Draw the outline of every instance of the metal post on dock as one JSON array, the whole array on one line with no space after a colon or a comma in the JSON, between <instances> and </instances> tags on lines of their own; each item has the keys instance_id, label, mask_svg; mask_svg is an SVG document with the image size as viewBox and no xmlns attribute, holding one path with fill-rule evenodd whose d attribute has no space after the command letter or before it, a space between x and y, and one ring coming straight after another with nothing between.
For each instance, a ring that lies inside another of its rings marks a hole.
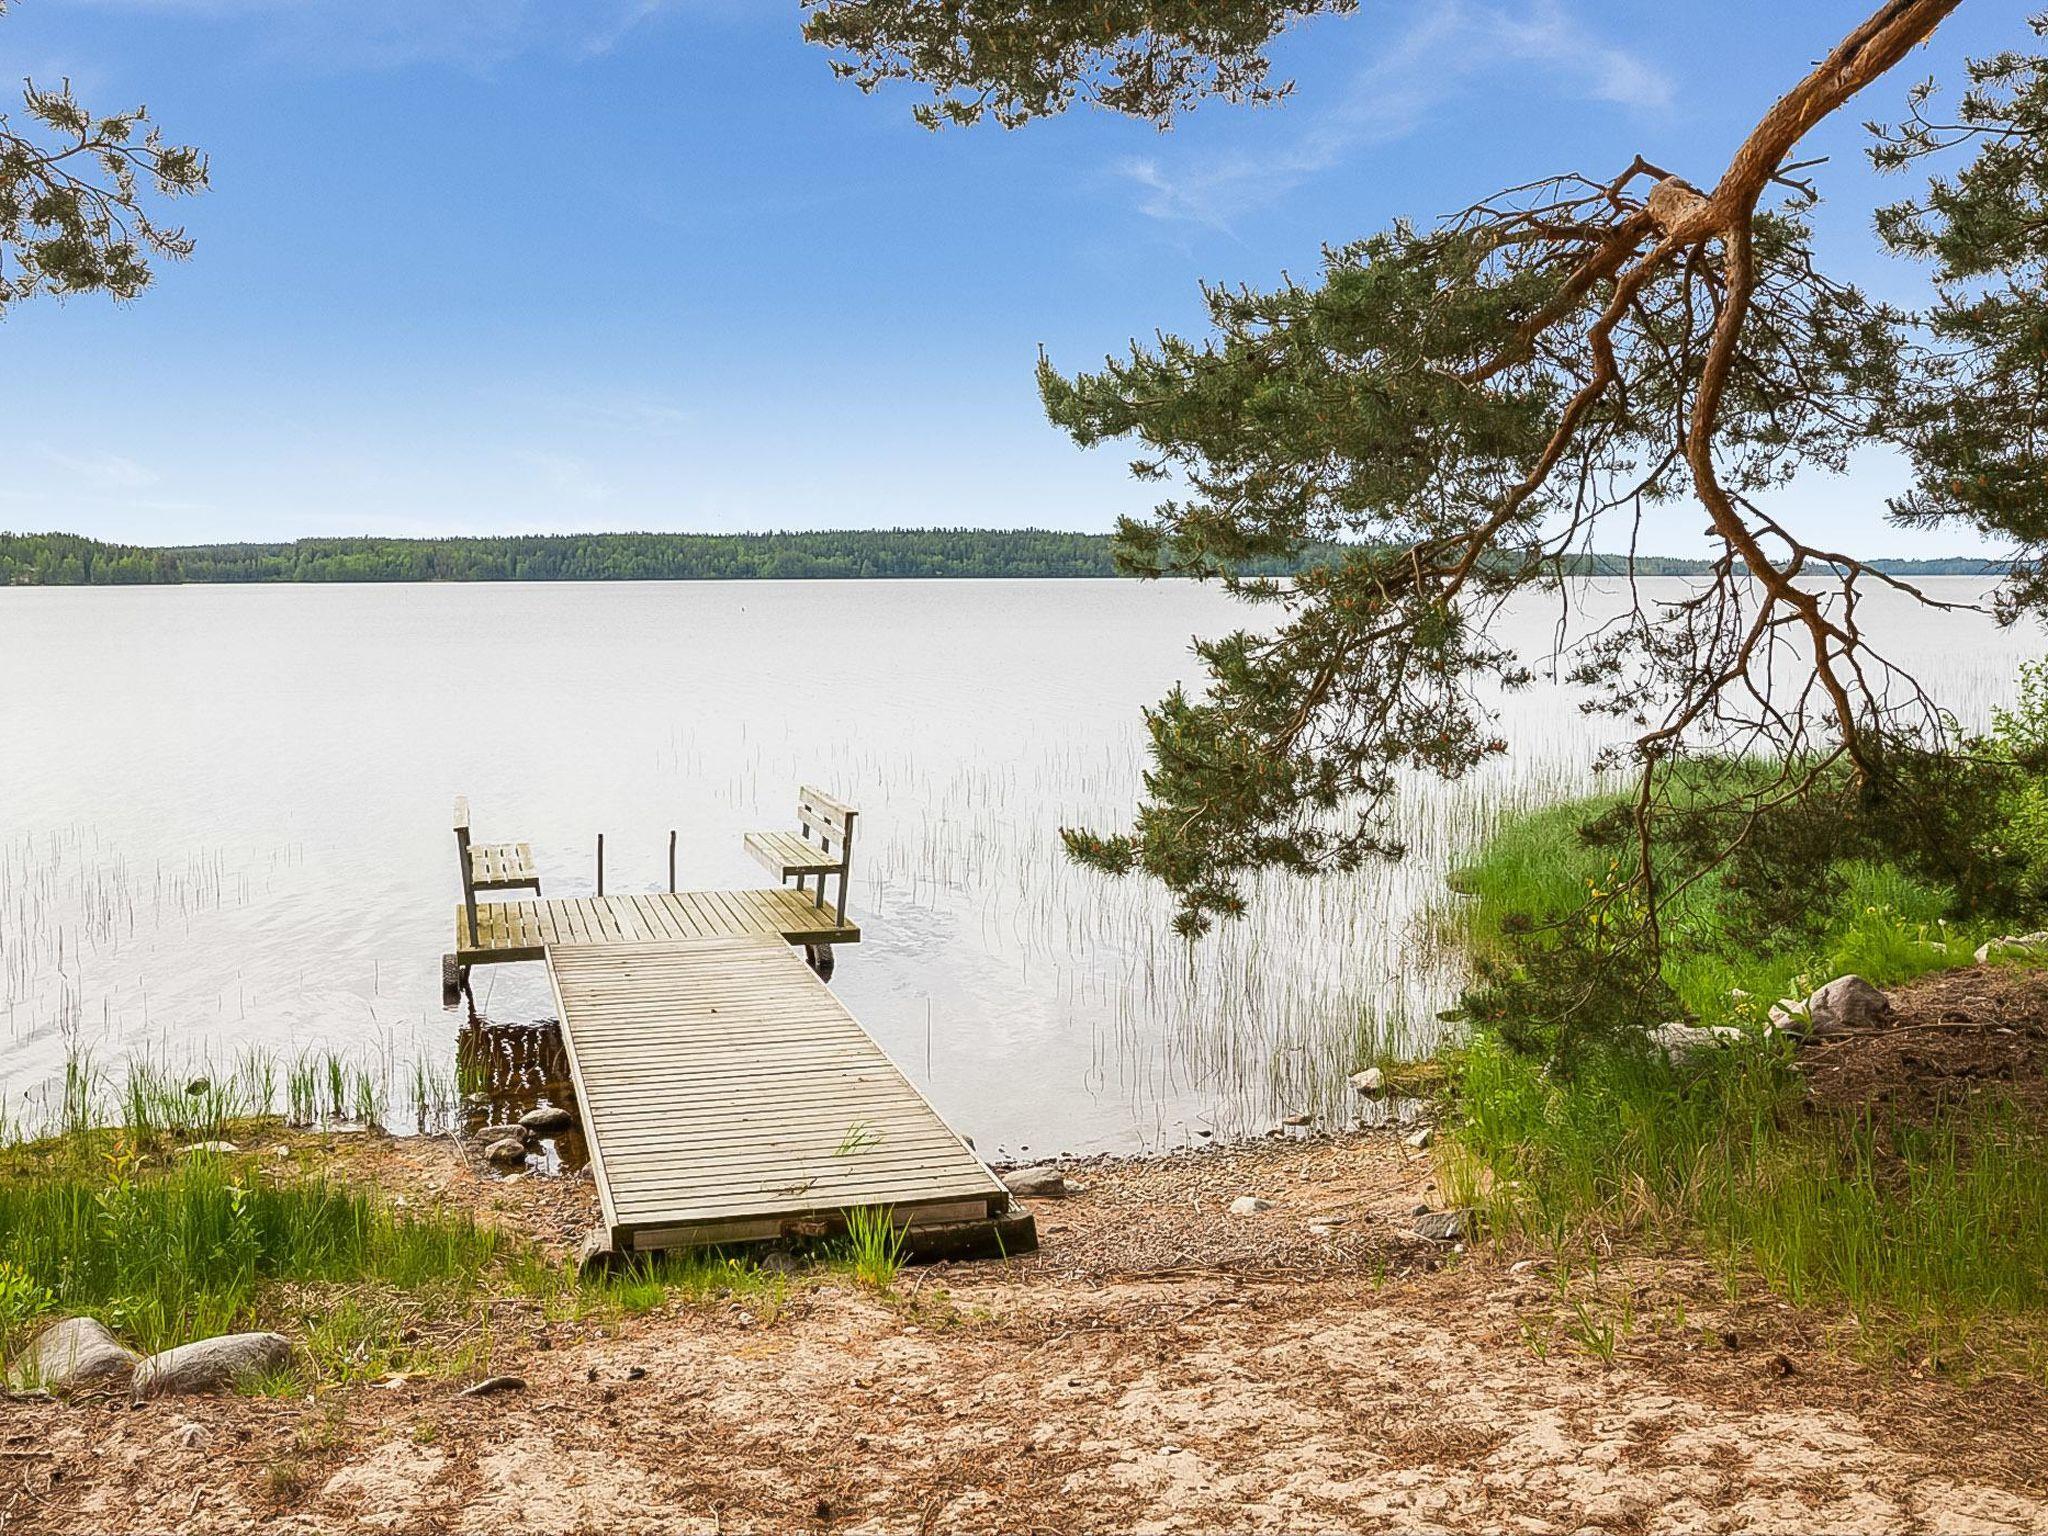
<instances>
[{"instance_id":1,"label":"metal post on dock","mask_svg":"<svg viewBox=\"0 0 2048 1536\"><path fill-rule=\"evenodd\" d=\"M677 891L676 876L676 860L677 834L676 830L672 829L669 838L669 892L673 895Z\"/></svg>"},{"instance_id":2,"label":"metal post on dock","mask_svg":"<svg viewBox=\"0 0 2048 1536\"><path fill-rule=\"evenodd\" d=\"M604 834L600 832L597 836L596 871L596 893L599 898L604 897Z\"/></svg>"}]
</instances>

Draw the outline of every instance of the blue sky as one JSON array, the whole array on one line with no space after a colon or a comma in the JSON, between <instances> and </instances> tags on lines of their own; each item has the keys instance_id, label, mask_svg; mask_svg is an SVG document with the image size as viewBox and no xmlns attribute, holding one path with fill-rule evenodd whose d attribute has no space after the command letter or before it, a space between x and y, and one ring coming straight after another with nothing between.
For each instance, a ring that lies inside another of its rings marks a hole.
<instances>
[{"instance_id":1,"label":"blue sky","mask_svg":"<svg viewBox=\"0 0 2048 1536\"><path fill-rule=\"evenodd\" d=\"M1636 152L1707 183L1750 122L1867 7L1788 0L1367 0L1360 15L1301 28L1277 53L1298 94L1277 110L1208 107L1169 134L1093 112L1027 127L927 133L909 120L907 90L864 98L800 41L796 0L17 0L0 23L0 76L70 79L95 110L146 101L171 135L209 151L215 187L181 208L199 249L134 304L36 302L0 321L1 528L63 528L143 542L387 533L1028 524L1094 529L1151 502L1115 447L1083 454L1042 421L1030 374L1037 347L1081 367L1139 334L1199 326L1198 279L1267 283L1314 268L1320 243L1362 236L1401 213L1427 219L1507 184L1570 168L1609 175ZM2020 39L2018 6L1965 6L1931 48L1814 136L1809 152L1830 154L1821 222L1835 272L1908 297L1915 278L1871 249L1869 210L1898 191L1862 166L1857 120L1892 113L1909 80ZM1875 460L1842 482L1794 487L1808 525L1872 554L1947 552L1958 544L1884 528L1876 504L1897 472ZM1697 550L1697 513L1679 508L1645 548Z\"/></svg>"}]
</instances>

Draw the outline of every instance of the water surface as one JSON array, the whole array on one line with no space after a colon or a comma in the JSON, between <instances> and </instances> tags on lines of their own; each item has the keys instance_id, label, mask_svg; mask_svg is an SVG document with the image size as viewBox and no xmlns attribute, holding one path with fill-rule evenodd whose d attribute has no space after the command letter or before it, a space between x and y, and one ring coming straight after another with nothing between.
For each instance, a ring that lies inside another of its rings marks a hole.
<instances>
[{"instance_id":1,"label":"water surface","mask_svg":"<svg viewBox=\"0 0 2048 1536\"><path fill-rule=\"evenodd\" d=\"M439 1005L438 970L458 889L448 807L466 792L480 838L531 841L552 897L590 893L600 830L612 892L665 887L668 831L677 831L683 884L709 888L763 883L740 834L789 822L798 781L818 783L862 810L851 905L866 941L842 953L833 986L915 1081L988 1153L1136 1147L1259 1131L1294 1109L1343 1115L1342 1074L1378 1030L1424 1042L1458 981L1454 961L1431 951L1415 917L1442 896L1441 873L1503 809L1576 789L1609 731L1548 685L1509 701L1510 761L1465 784L1427 787L1403 811L1410 860L1335 880L1269 882L1250 918L1188 951L1165 930L1170 908L1151 889L1073 869L1056 844L1060 824L1118 825L1137 793L1144 705L1193 669L1187 642L1242 621L1221 591L1179 583L937 581L21 589L0 591L0 1081L11 1116L33 1111L71 1050L218 1064L253 1043L283 1059L333 1048L370 1062L401 1101L414 1057L446 1067L466 1013ZM2040 637L1875 601L1864 617L1968 719L1981 719ZM476 1001L494 1023L532 1023L550 1012L539 966L479 969ZM1531 602L1510 623L1531 651L1547 650L1555 609ZM1574 595L1589 617L1615 610L1619 589L1582 583ZM1959 579L1926 583L1953 598L1985 585Z\"/></svg>"}]
</instances>

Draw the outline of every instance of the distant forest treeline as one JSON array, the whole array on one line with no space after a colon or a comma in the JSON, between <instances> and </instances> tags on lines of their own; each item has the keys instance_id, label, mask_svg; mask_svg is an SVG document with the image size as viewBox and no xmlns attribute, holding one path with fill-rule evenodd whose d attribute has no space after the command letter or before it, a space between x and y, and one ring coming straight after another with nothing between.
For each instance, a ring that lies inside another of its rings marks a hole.
<instances>
[{"instance_id":1,"label":"distant forest treeline","mask_svg":"<svg viewBox=\"0 0 2048 1536\"><path fill-rule=\"evenodd\" d=\"M0 534L0 585L92 585L202 583L1045 577L1107 577L1115 575L1110 535L1048 530L898 529L783 533L629 533L432 539L320 538L277 544L230 544L154 547L106 543L73 534ZM1879 568L1899 574L1996 574L2004 564L1976 559L1874 562ZM1702 560L1638 556L1634 569L1641 575L1694 575L1708 568ZM1594 555L1582 567L1592 574L1618 574L1626 564L1619 556ZM1284 574L1293 567L1277 561L1248 574Z\"/></svg>"}]
</instances>

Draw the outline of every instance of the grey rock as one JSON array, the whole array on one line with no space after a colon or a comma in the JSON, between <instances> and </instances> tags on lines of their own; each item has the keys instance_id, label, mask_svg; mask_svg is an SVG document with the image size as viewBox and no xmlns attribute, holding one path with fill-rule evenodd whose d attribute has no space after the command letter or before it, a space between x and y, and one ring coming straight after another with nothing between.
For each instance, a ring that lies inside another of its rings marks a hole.
<instances>
[{"instance_id":1,"label":"grey rock","mask_svg":"<svg viewBox=\"0 0 2048 1536\"><path fill-rule=\"evenodd\" d=\"M224 1156L238 1154L241 1150L237 1144L224 1140L209 1140L188 1144L180 1149L181 1153Z\"/></svg>"},{"instance_id":2,"label":"grey rock","mask_svg":"<svg viewBox=\"0 0 2048 1536\"><path fill-rule=\"evenodd\" d=\"M1731 1048L1742 1044L1747 1037L1742 1030L1731 1026L1697 1026L1681 1022L1672 1022L1645 1031L1645 1037L1649 1044L1674 1064L1682 1063L1706 1051Z\"/></svg>"},{"instance_id":3,"label":"grey rock","mask_svg":"<svg viewBox=\"0 0 2048 1536\"><path fill-rule=\"evenodd\" d=\"M1784 1000L1770 1011L1770 1021L1777 1030L1798 1038L1825 1038L1849 1033L1890 1027L1892 1007L1882 992L1859 976L1851 974L1837 978L1811 994L1802 1004Z\"/></svg>"},{"instance_id":4,"label":"grey rock","mask_svg":"<svg viewBox=\"0 0 2048 1536\"><path fill-rule=\"evenodd\" d=\"M1261 1213L1272 1209L1272 1202L1259 1197L1247 1195L1234 1199L1229 1209L1233 1215L1248 1215Z\"/></svg>"},{"instance_id":5,"label":"grey rock","mask_svg":"<svg viewBox=\"0 0 2048 1536\"><path fill-rule=\"evenodd\" d=\"M1373 1067L1351 1074L1349 1080L1350 1086L1357 1092L1364 1095L1377 1097L1385 1092L1384 1074L1380 1068Z\"/></svg>"},{"instance_id":6,"label":"grey rock","mask_svg":"<svg viewBox=\"0 0 2048 1536\"><path fill-rule=\"evenodd\" d=\"M518 1124L530 1133L547 1134L569 1130L577 1124L576 1116L567 1108L555 1105L538 1106L520 1116Z\"/></svg>"},{"instance_id":7,"label":"grey rock","mask_svg":"<svg viewBox=\"0 0 2048 1536\"><path fill-rule=\"evenodd\" d=\"M484 1155L490 1162L503 1166L523 1165L527 1156L527 1143L522 1139L506 1137L492 1141L486 1145Z\"/></svg>"},{"instance_id":8,"label":"grey rock","mask_svg":"<svg viewBox=\"0 0 2048 1536\"><path fill-rule=\"evenodd\" d=\"M202 1097L211 1091L212 1084L209 1078L199 1077L188 1082L185 1089L187 1095L193 1097Z\"/></svg>"},{"instance_id":9,"label":"grey rock","mask_svg":"<svg viewBox=\"0 0 2048 1536\"><path fill-rule=\"evenodd\" d=\"M1976 963L1984 964L1996 959L2023 960L2048 959L2048 930L2022 935L2006 935L1988 941L1973 952Z\"/></svg>"},{"instance_id":10,"label":"grey rock","mask_svg":"<svg viewBox=\"0 0 2048 1536\"><path fill-rule=\"evenodd\" d=\"M777 1249L764 1254L758 1264L759 1269L767 1273L782 1275L791 1275L797 1273L802 1268L799 1262L791 1253Z\"/></svg>"},{"instance_id":11,"label":"grey rock","mask_svg":"<svg viewBox=\"0 0 2048 1536\"><path fill-rule=\"evenodd\" d=\"M1417 1236L1426 1240L1440 1242L1462 1242L1471 1240L1477 1233L1479 1224L1477 1212L1469 1208L1431 1212L1415 1217L1414 1230Z\"/></svg>"},{"instance_id":12,"label":"grey rock","mask_svg":"<svg viewBox=\"0 0 2048 1536\"><path fill-rule=\"evenodd\" d=\"M135 1368L132 1387L137 1400L162 1395L202 1393L228 1388L243 1378L265 1371L279 1370L290 1364L291 1344L281 1335L265 1331L218 1336L181 1346L145 1358Z\"/></svg>"},{"instance_id":13,"label":"grey rock","mask_svg":"<svg viewBox=\"0 0 2048 1536\"><path fill-rule=\"evenodd\" d=\"M1035 1198L1061 1198L1069 1192L1063 1171L1054 1165L1037 1165L1012 1171L1001 1176L1003 1183L1013 1195Z\"/></svg>"},{"instance_id":14,"label":"grey rock","mask_svg":"<svg viewBox=\"0 0 2048 1536\"><path fill-rule=\"evenodd\" d=\"M1427 1150L1433 1143L1433 1128L1427 1125L1423 1125L1403 1138L1404 1145L1417 1150Z\"/></svg>"},{"instance_id":15,"label":"grey rock","mask_svg":"<svg viewBox=\"0 0 2048 1536\"><path fill-rule=\"evenodd\" d=\"M100 1321L87 1316L62 1319L43 1329L20 1355L9 1375L9 1384L16 1388L41 1387L60 1391L99 1382L117 1385L129 1380L139 1357L121 1345Z\"/></svg>"},{"instance_id":16,"label":"grey rock","mask_svg":"<svg viewBox=\"0 0 2048 1536\"><path fill-rule=\"evenodd\" d=\"M509 1139L524 1142L529 1139L530 1133L524 1125L517 1123L504 1123L484 1126L474 1134L474 1139L485 1148L498 1141Z\"/></svg>"}]
</instances>

